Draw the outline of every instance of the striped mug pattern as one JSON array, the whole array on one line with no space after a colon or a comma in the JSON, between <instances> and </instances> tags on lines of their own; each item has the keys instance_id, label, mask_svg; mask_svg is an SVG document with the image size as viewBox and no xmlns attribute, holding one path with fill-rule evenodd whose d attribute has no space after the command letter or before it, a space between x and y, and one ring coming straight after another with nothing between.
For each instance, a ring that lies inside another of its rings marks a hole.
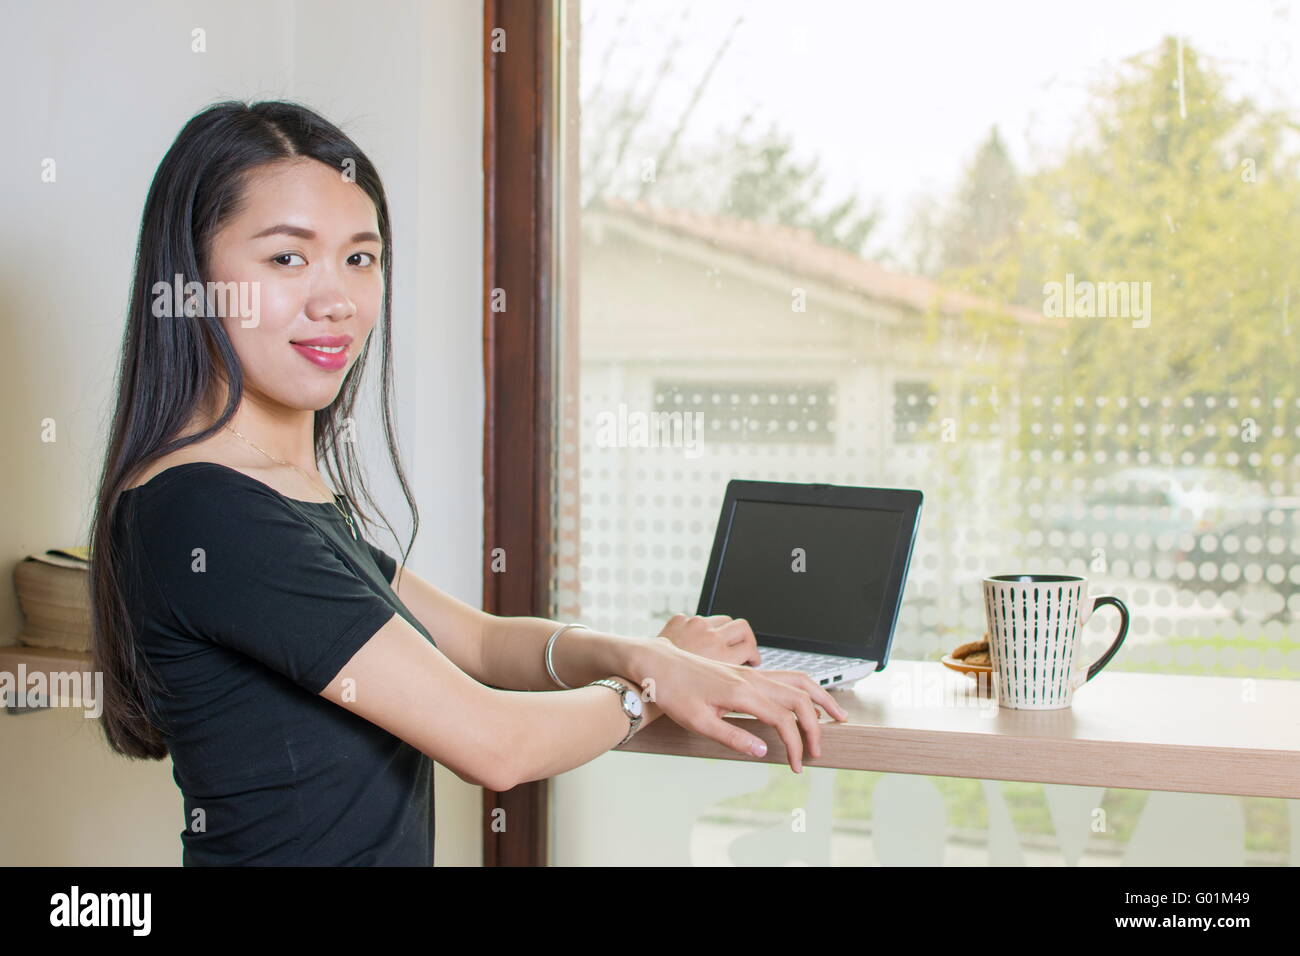
<instances>
[{"instance_id":1,"label":"striped mug pattern","mask_svg":"<svg viewBox=\"0 0 1300 956\"><path fill-rule=\"evenodd\" d=\"M1104 595L1088 599L1088 580L1079 576L1059 574L1004 574L983 578L983 585L992 669L1000 705L1008 708L1040 710L1060 709L1071 706L1073 693L1109 663L1125 639L1129 624L1129 610L1116 596ZM1087 669L1076 672L1073 661L1084 627L1094 611L1103 605L1114 605L1122 616L1117 637L1105 653Z\"/></svg>"}]
</instances>

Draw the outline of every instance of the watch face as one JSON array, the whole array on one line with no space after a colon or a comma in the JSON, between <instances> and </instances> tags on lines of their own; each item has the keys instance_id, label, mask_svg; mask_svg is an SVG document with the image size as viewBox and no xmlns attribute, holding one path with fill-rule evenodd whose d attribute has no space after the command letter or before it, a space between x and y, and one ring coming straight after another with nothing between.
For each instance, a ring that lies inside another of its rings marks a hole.
<instances>
[{"instance_id":1,"label":"watch face","mask_svg":"<svg viewBox=\"0 0 1300 956\"><path fill-rule=\"evenodd\" d=\"M627 711L634 717L642 716L643 710L642 702L640 696L635 692L631 690L625 690L623 696L625 710Z\"/></svg>"}]
</instances>

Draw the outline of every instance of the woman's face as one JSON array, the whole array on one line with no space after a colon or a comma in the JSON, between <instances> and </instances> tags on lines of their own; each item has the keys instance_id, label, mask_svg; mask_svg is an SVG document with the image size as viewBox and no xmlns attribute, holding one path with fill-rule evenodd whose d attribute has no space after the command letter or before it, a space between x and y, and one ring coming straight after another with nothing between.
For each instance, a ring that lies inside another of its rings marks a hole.
<instances>
[{"instance_id":1,"label":"woman's face","mask_svg":"<svg viewBox=\"0 0 1300 956\"><path fill-rule=\"evenodd\" d=\"M241 302L256 303L256 316L227 314L221 320L243 367L246 396L272 409L319 410L333 402L346 375L379 317L384 291L380 241L375 206L360 187L317 160L302 159L271 164L250 174L242 209L214 236L206 281L251 283L241 289Z\"/></svg>"}]
</instances>

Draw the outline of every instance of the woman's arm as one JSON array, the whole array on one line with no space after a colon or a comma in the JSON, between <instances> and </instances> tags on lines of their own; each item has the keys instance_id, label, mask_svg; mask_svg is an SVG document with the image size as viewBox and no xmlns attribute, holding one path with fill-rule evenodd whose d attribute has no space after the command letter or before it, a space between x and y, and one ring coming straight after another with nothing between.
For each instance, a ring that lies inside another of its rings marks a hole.
<instances>
[{"instance_id":1,"label":"woman's arm","mask_svg":"<svg viewBox=\"0 0 1300 956\"><path fill-rule=\"evenodd\" d=\"M492 687L520 691L560 690L545 670L544 655L546 642L561 623L534 617L500 617L483 612L439 590L409 569L396 572L395 580L400 579L399 598L428 631L445 655L475 680ZM572 628L557 639L553 649L553 664L562 680L574 688L614 674L638 680L642 677L633 671L636 646L645 642L641 639Z\"/></svg>"},{"instance_id":2,"label":"woman's arm","mask_svg":"<svg viewBox=\"0 0 1300 956\"><path fill-rule=\"evenodd\" d=\"M439 645L436 649L398 614L390 626L419 639L419 644L457 674L460 690L444 700L457 716L456 725L472 736L428 741L450 749L469 738L474 745L459 758L488 763L494 780L509 779L509 786L571 770L617 744L622 734L603 744L613 719L601 716L600 696L613 697L606 688L581 686L601 677L616 676L641 689L647 724L664 713L682 727L711 738L740 754L762 756L766 749L760 737L721 718L730 711L751 715L776 729L784 743L792 770L801 770L804 733L813 758L821 756L817 704L843 722L848 715L828 692L805 674L795 671L762 671L680 650L666 634L640 639L573 628L560 636L553 647L553 663L561 679L575 689L558 692L546 671L543 658L545 644L558 624L539 618L504 618L486 614L443 594L413 573L404 573L399 596ZM402 707L414 710L366 717L435 757L434 753L385 721L416 735L434 733L427 722L442 725L444 710L425 685L430 676L415 677L417 663L431 658L394 643L385 653L398 663L385 665L378 687L389 681L405 688ZM754 653L752 629L740 619L706 641L723 658L748 659ZM614 698L613 716L627 720ZM369 654L373 639L356 655ZM436 757L455 769L448 757Z\"/></svg>"},{"instance_id":3,"label":"woman's arm","mask_svg":"<svg viewBox=\"0 0 1300 956\"><path fill-rule=\"evenodd\" d=\"M404 570L399 566L394 575L393 588L399 599L428 632L440 650L458 667L476 681L485 684L494 684L484 671L482 651L485 631L494 617L441 591L408 568Z\"/></svg>"},{"instance_id":4,"label":"woman's arm","mask_svg":"<svg viewBox=\"0 0 1300 956\"><path fill-rule=\"evenodd\" d=\"M477 682L420 635L411 624L397 613L358 651L321 692L321 696L389 731L473 784L503 792L526 780L541 779L579 767L617 745L627 733L630 724L615 694L605 687L587 687L556 693L532 693L496 690ZM646 701L643 726L662 714L656 705Z\"/></svg>"},{"instance_id":5,"label":"woman's arm","mask_svg":"<svg viewBox=\"0 0 1300 956\"><path fill-rule=\"evenodd\" d=\"M551 677L545 666L545 647L551 636L563 623L536 617L504 617L490 616L483 633L482 656L484 670L491 676L486 682L493 686L523 691L546 691L562 689ZM646 676L638 652L649 640L573 627L557 637L552 649L552 663L559 678L570 687L576 688L607 676L619 675L640 683Z\"/></svg>"}]
</instances>

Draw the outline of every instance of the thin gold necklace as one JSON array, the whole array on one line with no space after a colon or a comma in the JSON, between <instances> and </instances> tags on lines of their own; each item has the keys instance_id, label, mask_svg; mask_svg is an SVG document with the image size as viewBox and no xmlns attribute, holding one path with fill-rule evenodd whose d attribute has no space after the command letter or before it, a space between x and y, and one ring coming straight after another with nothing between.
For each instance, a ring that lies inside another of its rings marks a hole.
<instances>
[{"instance_id":1,"label":"thin gold necklace","mask_svg":"<svg viewBox=\"0 0 1300 956\"><path fill-rule=\"evenodd\" d=\"M255 449L277 463L294 469L312 484L331 495L331 502L344 518L354 539L358 538L357 530L350 514L339 507L337 499L338 495L330 492L328 488L318 483L299 467L292 463L273 455L254 443L226 423L224 427Z\"/></svg>"}]
</instances>

